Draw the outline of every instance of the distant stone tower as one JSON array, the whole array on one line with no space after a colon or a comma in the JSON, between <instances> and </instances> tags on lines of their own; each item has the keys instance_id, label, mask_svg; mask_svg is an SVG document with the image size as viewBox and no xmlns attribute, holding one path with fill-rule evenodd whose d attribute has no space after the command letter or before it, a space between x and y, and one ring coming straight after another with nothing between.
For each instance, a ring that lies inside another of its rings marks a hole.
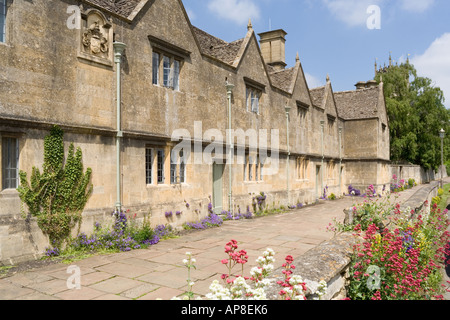
<instances>
[{"instance_id":1,"label":"distant stone tower","mask_svg":"<svg viewBox=\"0 0 450 320\"><path fill-rule=\"evenodd\" d=\"M382 67L378 68L377 58L375 61L375 76L376 76L381 73L386 73L389 69L390 68L394 66L392 56L390 52L389 55L389 64L388 66L384 65L384 67ZM409 64L410 62L409 57L409 53L407 59L406 64L410 65ZM398 63L395 64L398 65Z\"/></svg>"}]
</instances>

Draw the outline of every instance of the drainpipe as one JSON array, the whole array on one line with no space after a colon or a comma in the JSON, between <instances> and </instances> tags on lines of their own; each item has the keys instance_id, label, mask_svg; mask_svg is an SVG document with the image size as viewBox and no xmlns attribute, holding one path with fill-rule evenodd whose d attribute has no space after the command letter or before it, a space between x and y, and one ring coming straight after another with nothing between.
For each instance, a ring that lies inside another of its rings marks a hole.
<instances>
[{"instance_id":1,"label":"drainpipe","mask_svg":"<svg viewBox=\"0 0 450 320\"><path fill-rule=\"evenodd\" d=\"M116 145L117 157L116 161L117 165L116 169L117 177L116 175L117 191L116 212L118 213L122 210L121 195L121 163L120 159L121 153L121 140L123 137L123 132L121 126L121 62L123 53L126 47L125 43L118 42L114 42L114 53L116 68L117 81L116 85L117 91L117 95L116 99L117 105L117 126Z\"/></svg>"},{"instance_id":2,"label":"drainpipe","mask_svg":"<svg viewBox=\"0 0 450 320\"><path fill-rule=\"evenodd\" d=\"M286 104L285 109L286 114L287 134L287 163L286 167L287 173L287 183L288 203L288 207L291 205L290 200L290 179L289 175L290 175L289 169L290 163L290 139L289 120L289 115L291 108L288 104Z\"/></svg>"},{"instance_id":3,"label":"drainpipe","mask_svg":"<svg viewBox=\"0 0 450 320\"><path fill-rule=\"evenodd\" d=\"M233 150L234 148L232 140L232 107L231 109L232 103L231 104L232 96L232 92L235 86L227 81L226 84L227 93L228 107L228 121L229 119L228 129L229 157L229 208L229 212L233 212L232 195L232 180Z\"/></svg>"},{"instance_id":4,"label":"drainpipe","mask_svg":"<svg viewBox=\"0 0 450 320\"><path fill-rule=\"evenodd\" d=\"M341 127L339 127L339 156L340 160L339 173L339 186L340 194L342 191L342 134L343 128Z\"/></svg>"},{"instance_id":5,"label":"drainpipe","mask_svg":"<svg viewBox=\"0 0 450 320\"><path fill-rule=\"evenodd\" d=\"M321 170L321 181L322 179L321 186L321 192L323 192L324 186L324 126L325 122L323 119L320 123L321 127L321 137L322 153Z\"/></svg>"}]
</instances>

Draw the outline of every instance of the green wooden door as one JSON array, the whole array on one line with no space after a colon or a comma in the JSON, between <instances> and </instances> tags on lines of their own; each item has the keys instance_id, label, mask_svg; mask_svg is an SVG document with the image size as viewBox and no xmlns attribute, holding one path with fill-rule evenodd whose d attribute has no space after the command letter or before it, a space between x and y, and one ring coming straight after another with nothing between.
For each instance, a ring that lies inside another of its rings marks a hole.
<instances>
[{"instance_id":1,"label":"green wooden door","mask_svg":"<svg viewBox=\"0 0 450 320\"><path fill-rule=\"evenodd\" d=\"M318 200L323 194L322 195L323 189L322 191L323 185L321 173L321 166L316 166L316 199Z\"/></svg>"},{"instance_id":2,"label":"green wooden door","mask_svg":"<svg viewBox=\"0 0 450 320\"><path fill-rule=\"evenodd\" d=\"M219 214L221 214L223 210L223 183L224 165L215 163L213 165L213 207L214 213Z\"/></svg>"}]
</instances>

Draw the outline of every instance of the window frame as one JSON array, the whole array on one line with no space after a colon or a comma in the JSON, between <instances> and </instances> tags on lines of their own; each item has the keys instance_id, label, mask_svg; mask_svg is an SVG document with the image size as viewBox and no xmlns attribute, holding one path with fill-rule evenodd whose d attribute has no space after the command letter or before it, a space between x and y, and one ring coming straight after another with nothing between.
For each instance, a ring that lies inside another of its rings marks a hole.
<instances>
[{"instance_id":1,"label":"window frame","mask_svg":"<svg viewBox=\"0 0 450 320\"><path fill-rule=\"evenodd\" d=\"M2 190L15 189L19 188L19 169L20 145L19 138L15 137L3 136L2 139L2 150L1 154L2 158ZM15 169L15 177L13 178L10 177L10 172ZM13 168L12 162L16 162ZM8 143L13 141L14 145ZM14 155L11 154L11 147L13 152ZM5 148L5 141L7 145ZM10 183L14 181L16 183ZM10 157L16 158L14 159Z\"/></svg>"},{"instance_id":2,"label":"window frame","mask_svg":"<svg viewBox=\"0 0 450 320\"><path fill-rule=\"evenodd\" d=\"M183 61L184 60L169 53L165 53L164 51L153 51L152 58L152 84L176 91L180 91L180 78ZM158 58L158 63L155 69L156 62L155 64L156 55Z\"/></svg>"},{"instance_id":3,"label":"window frame","mask_svg":"<svg viewBox=\"0 0 450 320\"><path fill-rule=\"evenodd\" d=\"M244 182L249 182L254 183L263 182L264 178L263 171L265 163L265 159L263 162L259 155L249 155L248 152L245 156L244 161Z\"/></svg>"},{"instance_id":4,"label":"window frame","mask_svg":"<svg viewBox=\"0 0 450 320\"><path fill-rule=\"evenodd\" d=\"M174 151L172 149L171 154L171 165L170 169L171 181L171 185L181 184L186 183L186 159L185 159L183 150L180 150L178 154L176 155L173 154ZM174 159L176 159L176 162L173 162Z\"/></svg>"},{"instance_id":5,"label":"window frame","mask_svg":"<svg viewBox=\"0 0 450 320\"><path fill-rule=\"evenodd\" d=\"M159 70L161 62L161 54L158 52L154 51L152 54L152 84L155 85L159 85L160 79L160 74ZM156 60L157 58L157 62Z\"/></svg>"},{"instance_id":6,"label":"window frame","mask_svg":"<svg viewBox=\"0 0 450 320\"><path fill-rule=\"evenodd\" d=\"M162 62L163 68L163 78L162 82L164 87L167 88L171 88L171 76L172 72L171 63L171 58L167 55L163 55L163 60L162 58L163 64ZM169 65L167 66L166 67L166 62Z\"/></svg>"},{"instance_id":7,"label":"window frame","mask_svg":"<svg viewBox=\"0 0 450 320\"><path fill-rule=\"evenodd\" d=\"M178 182L182 183L186 183L186 161L185 156L183 150L181 150L180 153L180 162L179 166L180 181Z\"/></svg>"},{"instance_id":8,"label":"window frame","mask_svg":"<svg viewBox=\"0 0 450 320\"><path fill-rule=\"evenodd\" d=\"M0 43L6 43L6 28L7 10L7 0L0 0Z\"/></svg>"},{"instance_id":9,"label":"window frame","mask_svg":"<svg viewBox=\"0 0 450 320\"><path fill-rule=\"evenodd\" d=\"M260 114L260 102L262 95L262 90L256 88L248 85L246 87L246 108L248 112L251 112L256 114Z\"/></svg>"},{"instance_id":10,"label":"window frame","mask_svg":"<svg viewBox=\"0 0 450 320\"><path fill-rule=\"evenodd\" d=\"M308 179L308 172L310 160L308 158L304 157L297 157L297 179L303 181L309 180Z\"/></svg>"},{"instance_id":11,"label":"window frame","mask_svg":"<svg viewBox=\"0 0 450 320\"><path fill-rule=\"evenodd\" d=\"M172 85L172 89L176 91L179 91L180 87L180 77L181 61L178 60L174 58L173 61L172 65L173 73Z\"/></svg>"},{"instance_id":12,"label":"window frame","mask_svg":"<svg viewBox=\"0 0 450 320\"><path fill-rule=\"evenodd\" d=\"M158 185L166 184L165 183L165 157L166 159L165 150L163 149L160 148L156 149L156 167L157 173L156 177L157 179L156 181ZM162 154L161 156L159 155Z\"/></svg>"},{"instance_id":13,"label":"window frame","mask_svg":"<svg viewBox=\"0 0 450 320\"><path fill-rule=\"evenodd\" d=\"M248 181L251 182L253 181L253 160L252 162L253 158L250 156L249 155L248 166Z\"/></svg>"},{"instance_id":14,"label":"window frame","mask_svg":"<svg viewBox=\"0 0 450 320\"><path fill-rule=\"evenodd\" d=\"M172 89L179 92L180 84L181 73L185 61L190 61L192 52L163 39L150 35L148 37L153 52L157 52L161 56L165 56L170 58L170 69L168 82L164 86L164 66L160 66L159 72L160 74L158 81L160 86ZM170 84L170 76L172 78L172 82ZM160 65L162 59L160 57ZM174 61L178 61L175 64ZM161 75L161 70L162 72L162 78Z\"/></svg>"},{"instance_id":15,"label":"window frame","mask_svg":"<svg viewBox=\"0 0 450 320\"><path fill-rule=\"evenodd\" d=\"M145 163L146 173L146 184L149 185L153 185L154 179L153 170L154 150L153 148L146 147L146 159Z\"/></svg>"}]
</instances>

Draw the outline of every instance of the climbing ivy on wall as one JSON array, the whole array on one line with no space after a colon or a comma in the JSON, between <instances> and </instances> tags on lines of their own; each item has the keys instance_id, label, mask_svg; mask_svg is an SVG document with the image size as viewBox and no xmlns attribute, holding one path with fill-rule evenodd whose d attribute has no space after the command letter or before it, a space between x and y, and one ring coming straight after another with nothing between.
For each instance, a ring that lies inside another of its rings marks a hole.
<instances>
[{"instance_id":1,"label":"climbing ivy on wall","mask_svg":"<svg viewBox=\"0 0 450 320\"><path fill-rule=\"evenodd\" d=\"M80 148L75 151L74 144L70 145L67 158L64 163L64 144L63 140L64 132L60 127L54 126L44 141L44 154L43 173L38 168L33 167L29 183L26 172L19 171L20 185L18 189L21 201L28 207L28 214L37 218L38 227L49 237L50 244L59 249L70 236L73 228L82 221L82 213L86 204L92 193L93 187L91 183L92 171L90 167L84 172L82 161L82 152Z\"/></svg>"}]
</instances>

